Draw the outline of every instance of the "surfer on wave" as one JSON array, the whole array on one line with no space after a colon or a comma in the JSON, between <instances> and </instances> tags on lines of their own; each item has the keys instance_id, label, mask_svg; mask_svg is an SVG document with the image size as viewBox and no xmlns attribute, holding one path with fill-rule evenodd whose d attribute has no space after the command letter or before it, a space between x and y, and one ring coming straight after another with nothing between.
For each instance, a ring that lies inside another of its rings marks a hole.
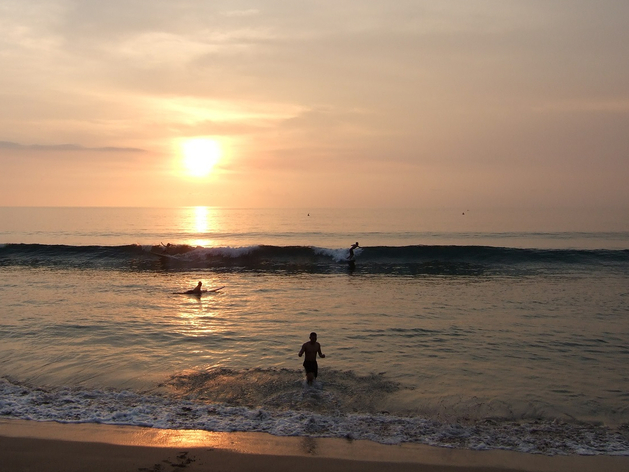
<instances>
[{"instance_id":1,"label":"surfer on wave","mask_svg":"<svg viewBox=\"0 0 629 472\"><path fill-rule=\"evenodd\" d=\"M353 261L355 257L354 252L355 249L359 247L359 243L357 242L353 244L352 244L350 248L349 249L349 255L348 260Z\"/></svg>"}]
</instances>

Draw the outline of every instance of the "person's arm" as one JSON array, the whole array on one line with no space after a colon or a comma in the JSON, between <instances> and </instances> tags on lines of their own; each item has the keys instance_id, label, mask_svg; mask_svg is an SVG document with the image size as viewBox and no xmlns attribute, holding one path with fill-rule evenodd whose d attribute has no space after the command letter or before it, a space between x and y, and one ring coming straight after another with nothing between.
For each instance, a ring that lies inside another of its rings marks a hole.
<instances>
[{"instance_id":1,"label":"person's arm","mask_svg":"<svg viewBox=\"0 0 629 472\"><path fill-rule=\"evenodd\" d=\"M321 350L321 346L319 344L317 352L318 352L318 353L321 358L325 358L325 356L322 352Z\"/></svg>"},{"instance_id":2,"label":"person's arm","mask_svg":"<svg viewBox=\"0 0 629 472\"><path fill-rule=\"evenodd\" d=\"M301 349L298 355L301 358L305 351L305 344L303 344Z\"/></svg>"}]
</instances>

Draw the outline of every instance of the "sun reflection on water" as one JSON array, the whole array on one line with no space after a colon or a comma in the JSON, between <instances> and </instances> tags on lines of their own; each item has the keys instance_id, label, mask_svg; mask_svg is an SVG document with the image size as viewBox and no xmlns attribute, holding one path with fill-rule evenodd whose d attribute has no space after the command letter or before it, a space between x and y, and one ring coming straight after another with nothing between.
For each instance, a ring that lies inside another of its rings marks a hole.
<instances>
[{"instance_id":1,"label":"sun reflection on water","mask_svg":"<svg viewBox=\"0 0 629 472\"><path fill-rule=\"evenodd\" d=\"M191 297L191 301L180 308L179 315L179 326L177 330L179 333L187 337L194 338L204 337L221 331L220 327L216 325L215 319L219 314L215 306L215 300L211 299L207 300L203 297ZM207 296L213 298L220 295L218 293ZM211 282L207 282L209 286L216 285Z\"/></svg>"},{"instance_id":2,"label":"sun reflection on water","mask_svg":"<svg viewBox=\"0 0 629 472\"><path fill-rule=\"evenodd\" d=\"M211 238L203 237L215 230L217 225L216 210L215 208L203 206L197 206L189 208L189 213L187 218L188 222L187 227L188 232L197 236L196 238L191 238L188 242L189 245L196 246L209 247L215 244Z\"/></svg>"},{"instance_id":3,"label":"sun reflection on water","mask_svg":"<svg viewBox=\"0 0 629 472\"><path fill-rule=\"evenodd\" d=\"M202 206L198 206L193 208L194 212L194 216L195 228L196 232L201 233L207 232L209 227L209 208Z\"/></svg>"}]
</instances>

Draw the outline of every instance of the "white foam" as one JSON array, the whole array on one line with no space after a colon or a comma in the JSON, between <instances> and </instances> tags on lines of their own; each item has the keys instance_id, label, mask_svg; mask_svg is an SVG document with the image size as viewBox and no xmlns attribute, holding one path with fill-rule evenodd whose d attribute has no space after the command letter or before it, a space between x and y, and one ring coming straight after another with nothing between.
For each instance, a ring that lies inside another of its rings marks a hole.
<instances>
[{"instance_id":1,"label":"white foam","mask_svg":"<svg viewBox=\"0 0 629 472\"><path fill-rule=\"evenodd\" d=\"M247 255L256 250L261 246L255 245L253 246L234 247L228 246L223 247L205 248L198 248L186 254L205 256L218 256L234 258L241 257Z\"/></svg>"},{"instance_id":2,"label":"white foam","mask_svg":"<svg viewBox=\"0 0 629 472\"><path fill-rule=\"evenodd\" d=\"M489 421L466 424L449 424L418 417L400 417L381 414L322 414L306 411L277 411L269 409L228 406L153 394L142 394L130 391L73 389L65 388L51 389L33 388L0 379L0 417L67 423L95 423L151 427L165 429L196 429L221 432L247 431L268 433L280 436L331 437L371 440L386 444L398 444L406 442L480 450L500 449L543 454L629 455L629 442L624 435L600 426L588 425L574 425L556 422L535 422L525 423ZM318 389L306 389L302 393L317 395L322 392Z\"/></svg>"},{"instance_id":3,"label":"white foam","mask_svg":"<svg viewBox=\"0 0 629 472\"><path fill-rule=\"evenodd\" d=\"M197 261L212 257L238 258L247 255L261 247L258 245L251 245L253 246L233 247L229 246L204 248L205 247L199 247L191 249L185 252L165 253L183 261ZM142 249L147 252L153 252L154 246L149 246L143 245Z\"/></svg>"},{"instance_id":4,"label":"white foam","mask_svg":"<svg viewBox=\"0 0 629 472\"><path fill-rule=\"evenodd\" d=\"M312 247L315 254L316 254L332 258L336 262L340 262L347 261L349 253L347 248L334 249L318 247ZM362 251L361 247L355 250L355 255L358 256Z\"/></svg>"}]
</instances>

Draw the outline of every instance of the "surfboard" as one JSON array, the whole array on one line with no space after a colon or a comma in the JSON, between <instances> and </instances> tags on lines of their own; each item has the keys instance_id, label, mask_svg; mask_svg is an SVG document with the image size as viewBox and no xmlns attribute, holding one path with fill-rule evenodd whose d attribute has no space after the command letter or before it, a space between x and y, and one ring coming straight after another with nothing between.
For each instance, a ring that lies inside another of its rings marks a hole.
<instances>
[{"instance_id":1,"label":"surfboard","mask_svg":"<svg viewBox=\"0 0 629 472\"><path fill-rule=\"evenodd\" d=\"M148 251L152 254L157 256L161 258L166 258L171 260L182 261L178 257L171 255L154 251Z\"/></svg>"},{"instance_id":2,"label":"surfboard","mask_svg":"<svg viewBox=\"0 0 629 472\"><path fill-rule=\"evenodd\" d=\"M210 293L212 292L216 292L224 288L225 288L225 286L221 286L222 287L212 288L214 289L209 289L206 291Z\"/></svg>"}]
</instances>

